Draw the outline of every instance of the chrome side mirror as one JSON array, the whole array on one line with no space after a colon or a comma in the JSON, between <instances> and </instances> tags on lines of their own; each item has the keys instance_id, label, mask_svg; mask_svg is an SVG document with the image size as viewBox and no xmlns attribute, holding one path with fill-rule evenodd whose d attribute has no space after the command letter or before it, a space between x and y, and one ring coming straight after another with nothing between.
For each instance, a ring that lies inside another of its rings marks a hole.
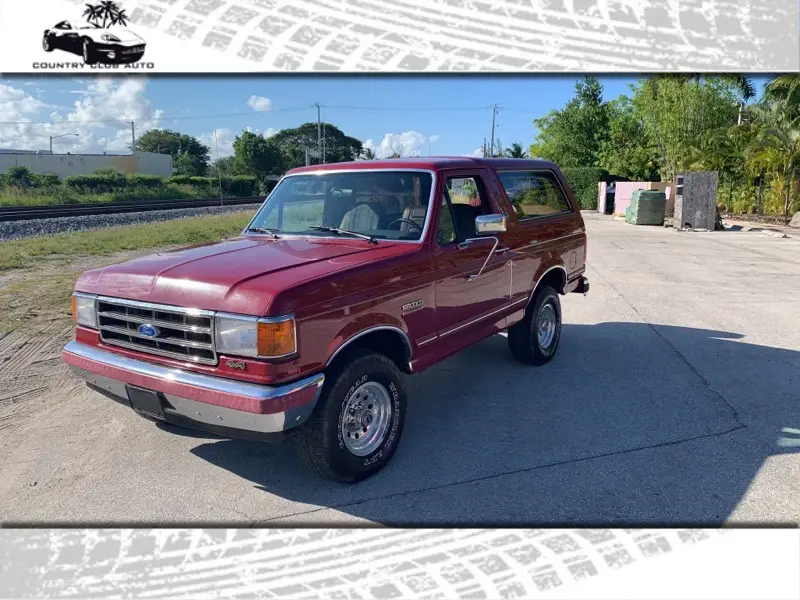
<instances>
[{"instance_id":1,"label":"chrome side mirror","mask_svg":"<svg viewBox=\"0 0 800 600\"><path fill-rule=\"evenodd\" d=\"M482 215L475 218L475 230L478 235L483 235L499 233L503 233L507 231L506 214L492 214L488 215Z\"/></svg>"}]
</instances>

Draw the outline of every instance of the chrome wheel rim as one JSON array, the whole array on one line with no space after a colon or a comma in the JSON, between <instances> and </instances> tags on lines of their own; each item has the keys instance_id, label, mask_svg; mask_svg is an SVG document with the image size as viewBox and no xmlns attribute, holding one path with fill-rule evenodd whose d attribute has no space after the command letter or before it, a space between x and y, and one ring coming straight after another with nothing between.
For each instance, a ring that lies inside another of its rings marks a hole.
<instances>
[{"instance_id":1,"label":"chrome wheel rim","mask_svg":"<svg viewBox=\"0 0 800 600\"><path fill-rule=\"evenodd\" d=\"M548 303L541 307L537 322L537 338L539 346L542 350L546 350L550 348L555 338L557 323L557 318L555 309L552 304Z\"/></svg>"},{"instance_id":2,"label":"chrome wheel rim","mask_svg":"<svg viewBox=\"0 0 800 600\"><path fill-rule=\"evenodd\" d=\"M88 43L84 41L83 50L83 55L84 61L88 63L89 61L89 50Z\"/></svg>"},{"instance_id":3,"label":"chrome wheel rim","mask_svg":"<svg viewBox=\"0 0 800 600\"><path fill-rule=\"evenodd\" d=\"M392 410L389 391L381 384L376 382L367 382L357 388L351 395L345 406L341 427L342 438L348 451L357 456L366 456L374 452L383 442L389 429Z\"/></svg>"},{"instance_id":4,"label":"chrome wheel rim","mask_svg":"<svg viewBox=\"0 0 800 600\"><path fill-rule=\"evenodd\" d=\"M42 43L43 48L46 52L49 48L49 41L47 37L44 37Z\"/></svg>"}]
</instances>

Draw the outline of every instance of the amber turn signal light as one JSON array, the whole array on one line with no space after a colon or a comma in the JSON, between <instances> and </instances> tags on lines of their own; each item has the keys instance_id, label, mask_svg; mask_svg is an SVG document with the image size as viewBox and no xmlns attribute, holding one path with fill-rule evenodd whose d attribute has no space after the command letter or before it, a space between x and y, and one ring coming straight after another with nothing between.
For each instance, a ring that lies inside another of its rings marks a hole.
<instances>
[{"instance_id":1,"label":"amber turn signal light","mask_svg":"<svg viewBox=\"0 0 800 600\"><path fill-rule=\"evenodd\" d=\"M265 357L277 357L289 355L296 351L295 323L293 317L278 321L258 321L257 338L258 355Z\"/></svg>"},{"instance_id":2,"label":"amber turn signal light","mask_svg":"<svg viewBox=\"0 0 800 600\"><path fill-rule=\"evenodd\" d=\"M73 294L70 298L70 308L73 320L73 321L77 321L77 311L76 298Z\"/></svg>"}]
</instances>

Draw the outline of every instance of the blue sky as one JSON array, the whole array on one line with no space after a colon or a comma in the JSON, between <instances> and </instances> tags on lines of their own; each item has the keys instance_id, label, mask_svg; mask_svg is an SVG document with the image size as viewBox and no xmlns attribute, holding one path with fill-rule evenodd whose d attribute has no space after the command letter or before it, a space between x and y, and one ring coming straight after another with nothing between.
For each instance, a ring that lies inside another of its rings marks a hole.
<instances>
[{"instance_id":1,"label":"blue sky","mask_svg":"<svg viewBox=\"0 0 800 600\"><path fill-rule=\"evenodd\" d=\"M246 128L269 135L277 130L316 120L316 109L310 106L319 101L325 119L375 149L379 155L396 150L407 154L462 155L476 152L491 132L491 104L500 105L495 136L506 146L516 141L527 147L534 137L533 119L562 106L573 96L575 84L580 77L534 75L493 77L470 76L402 77L395 76L329 77L176 77L79 80L74 78L0 79L0 148L47 149L50 135L78 133L55 141L56 152L124 152L132 134L124 119L133 119L140 134L150 126L174 129L202 138L215 156L214 129L221 156L230 153L234 136ZM636 76L600 77L607 100L628 92ZM759 91L766 79L756 78Z\"/></svg>"}]
</instances>

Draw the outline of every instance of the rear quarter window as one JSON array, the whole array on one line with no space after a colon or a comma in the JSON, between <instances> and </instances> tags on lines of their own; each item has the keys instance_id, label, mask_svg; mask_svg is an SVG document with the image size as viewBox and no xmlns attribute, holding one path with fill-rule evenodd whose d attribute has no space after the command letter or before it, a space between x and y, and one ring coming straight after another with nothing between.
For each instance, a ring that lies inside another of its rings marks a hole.
<instances>
[{"instance_id":1,"label":"rear quarter window","mask_svg":"<svg viewBox=\"0 0 800 600\"><path fill-rule=\"evenodd\" d=\"M497 173L519 220L526 220L553 215L571 212L572 210L561 185L554 174L549 171L506 171Z\"/></svg>"}]
</instances>

